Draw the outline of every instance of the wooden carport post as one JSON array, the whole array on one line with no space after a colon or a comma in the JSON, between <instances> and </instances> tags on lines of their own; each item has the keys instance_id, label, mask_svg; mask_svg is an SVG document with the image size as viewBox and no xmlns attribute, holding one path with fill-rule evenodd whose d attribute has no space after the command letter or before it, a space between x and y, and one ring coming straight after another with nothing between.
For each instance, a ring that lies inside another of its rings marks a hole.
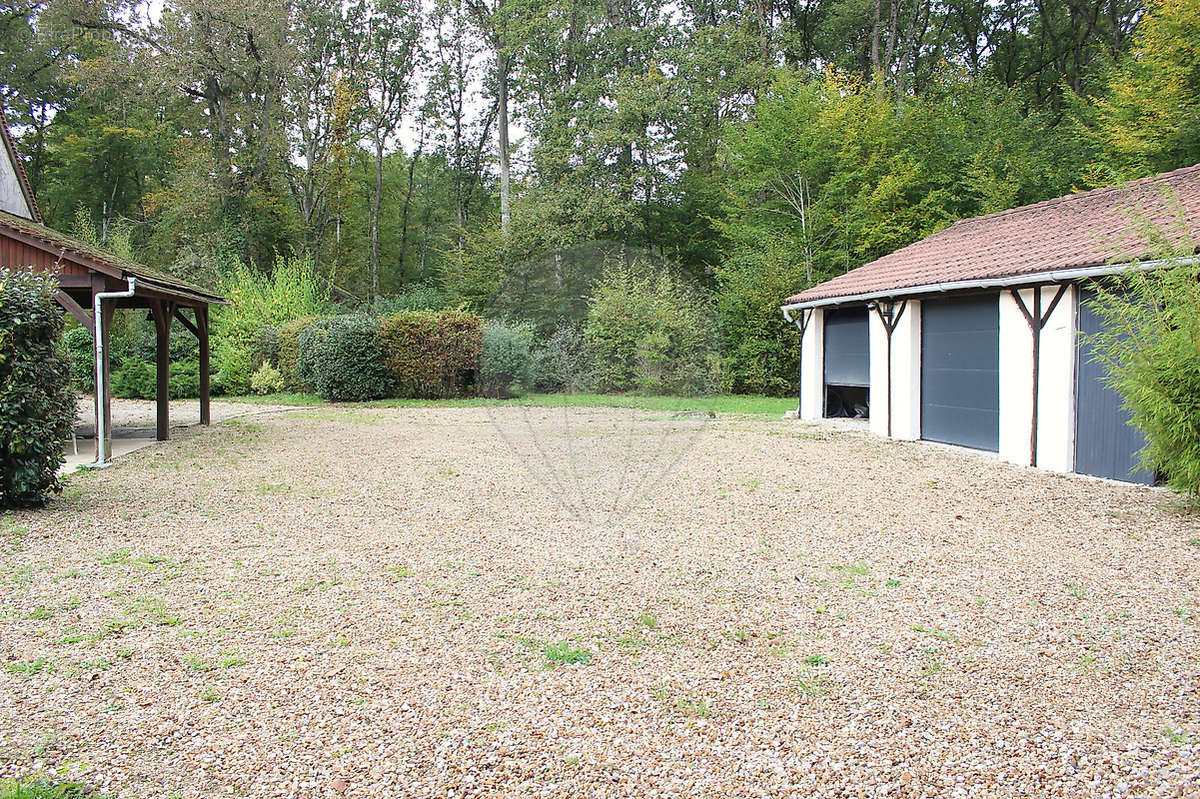
<instances>
[{"instance_id":1,"label":"wooden carport post","mask_svg":"<svg viewBox=\"0 0 1200 799\"><path fill-rule=\"evenodd\" d=\"M166 441L169 437L170 424L169 415L169 393L170 329L175 310L174 304L168 301L155 299L150 301L152 314L156 329L157 414L156 435L158 441Z\"/></svg>"},{"instance_id":2,"label":"wooden carport post","mask_svg":"<svg viewBox=\"0 0 1200 799\"><path fill-rule=\"evenodd\" d=\"M199 347L199 365L200 421L202 425L210 425L210 354L208 305L197 305L195 309Z\"/></svg>"}]
</instances>

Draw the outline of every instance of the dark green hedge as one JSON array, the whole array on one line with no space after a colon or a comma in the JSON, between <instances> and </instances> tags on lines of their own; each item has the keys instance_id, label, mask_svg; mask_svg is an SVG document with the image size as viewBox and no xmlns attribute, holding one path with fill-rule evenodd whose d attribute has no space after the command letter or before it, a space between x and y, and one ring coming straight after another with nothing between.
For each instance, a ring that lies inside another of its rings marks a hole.
<instances>
[{"instance_id":1,"label":"dark green hedge","mask_svg":"<svg viewBox=\"0 0 1200 799\"><path fill-rule=\"evenodd\" d=\"M364 401L384 398L392 395L394 383L392 376L384 365L378 334L378 324L374 318L361 315L344 315L320 320L307 326L299 336L297 370L300 381L313 386L323 398L332 401Z\"/></svg>"},{"instance_id":2,"label":"dark green hedge","mask_svg":"<svg viewBox=\"0 0 1200 799\"><path fill-rule=\"evenodd\" d=\"M63 461L63 442L70 434L76 415L70 360L59 343L63 330L63 314L53 298L58 285L53 278L26 270L14 271L0 270L0 467L0 505L7 507L31 507L43 505L49 495L61 490L56 471Z\"/></svg>"}]
</instances>

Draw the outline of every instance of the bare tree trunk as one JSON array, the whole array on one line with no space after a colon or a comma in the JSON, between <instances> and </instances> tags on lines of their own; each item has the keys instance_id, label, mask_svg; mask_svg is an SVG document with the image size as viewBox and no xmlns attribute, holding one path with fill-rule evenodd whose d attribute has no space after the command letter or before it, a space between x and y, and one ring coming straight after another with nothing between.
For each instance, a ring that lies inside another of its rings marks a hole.
<instances>
[{"instance_id":1,"label":"bare tree trunk","mask_svg":"<svg viewBox=\"0 0 1200 799\"><path fill-rule=\"evenodd\" d=\"M372 204L370 228L371 249L370 272L370 297L372 304L377 300L379 292L379 222L383 184L383 131L376 127L374 139L375 151L375 184Z\"/></svg>"},{"instance_id":2,"label":"bare tree trunk","mask_svg":"<svg viewBox=\"0 0 1200 799\"><path fill-rule=\"evenodd\" d=\"M509 237L511 216L510 193L509 126L508 96L509 92L508 81L509 64L507 56L503 51L504 44L501 40L497 56L498 118L499 165L500 171L500 203L501 231L504 238Z\"/></svg>"}]
</instances>

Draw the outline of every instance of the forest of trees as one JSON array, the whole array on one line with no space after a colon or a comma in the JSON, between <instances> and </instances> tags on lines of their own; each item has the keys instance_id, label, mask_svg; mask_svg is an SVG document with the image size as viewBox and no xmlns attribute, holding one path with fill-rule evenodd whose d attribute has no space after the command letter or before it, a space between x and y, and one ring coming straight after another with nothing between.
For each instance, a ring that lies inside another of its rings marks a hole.
<instances>
[{"instance_id":1,"label":"forest of trees","mask_svg":"<svg viewBox=\"0 0 1200 799\"><path fill-rule=\"evenodd\" d=\"M367 303L420 286L487 316L527 319L546 331L578 311L597 262L635 255L694 284L711 305L724 391L780 393L791 389L797 344L777 312L782 297L923 237L958 219L1200 162L1200 0L688 0L664 5L638 0L166 0L162 7L126 0L3 0L0 13L1 98L48 223L70 232L79 228L151 265L212 285L240 265L269 272L280 258L307 257L328 282ZM562 302L547 304L546 282L555 281Z\"/></svg>"}]
</instances>

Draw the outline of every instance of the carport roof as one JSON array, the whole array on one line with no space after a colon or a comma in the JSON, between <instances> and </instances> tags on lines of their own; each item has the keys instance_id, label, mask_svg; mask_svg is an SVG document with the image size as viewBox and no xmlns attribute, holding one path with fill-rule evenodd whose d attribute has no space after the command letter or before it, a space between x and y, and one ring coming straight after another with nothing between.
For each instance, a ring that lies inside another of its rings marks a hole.
<instances>
[{"instance_id":1,"label":"carport roof","mask_svg":"<svg viewBox=\"0 0 1200 799\"><path fill-rule=\"evenodd\" d=\"M1200 164L1153 177L1062 197L984 216L962 220L922 240L786 299L785 308L844 300L910 295L932 290L947 290L985 280L1040 275L1052 272L1128 262L1154 256L1164 244L1197 252L1195 232L1200 230Z\"/></svg>"}]
</instances>

